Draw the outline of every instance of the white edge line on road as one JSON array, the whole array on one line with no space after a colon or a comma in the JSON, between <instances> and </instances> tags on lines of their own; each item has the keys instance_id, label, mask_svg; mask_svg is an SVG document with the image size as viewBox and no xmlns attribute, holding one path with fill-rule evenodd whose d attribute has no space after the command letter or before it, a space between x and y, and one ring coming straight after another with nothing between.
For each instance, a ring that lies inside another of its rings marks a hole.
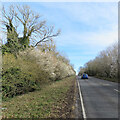
<instances>
[{"instance_id":1,"label":"white edge line on road","mask_svg":"<svg viewBox=\"0 0 120 120\"><path fill-rule=\"evenodd\" d=\"M114 89L115 91L120 92L120 91L119 91L116 89Z\"/></svg>"},{"instance_id":2,"label":"white edge line on road","mask_svg":"<svg viewBox=\"0 0 120 120\"><path fill-rule=\"evenodd\" d=\"M82 110L84 120L86 118L88 117L86 117L85 108L83 103L83 99L80 87L79 82L77 77L78 86L79 90L79 95L80 97Z\"/></svg>"}]
</instances>

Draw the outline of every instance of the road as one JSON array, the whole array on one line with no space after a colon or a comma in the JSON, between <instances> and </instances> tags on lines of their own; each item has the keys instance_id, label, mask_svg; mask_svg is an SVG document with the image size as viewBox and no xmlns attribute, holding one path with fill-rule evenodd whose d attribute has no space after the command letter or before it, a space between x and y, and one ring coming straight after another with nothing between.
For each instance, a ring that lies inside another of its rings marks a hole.
<instances>
[{"instance_id":1,"label":"road","mask_svg":"<svg viewBox=\"0 0 120 120\"><path fill-rule=\"evenodd\" d=\"M118 118L118 94L120 94L120 92L118 90L118 84L113 82L108 81L99 79L93 77L89 77L89 79L81 79L78 75L78 80L80 87L80 89L83 101L83 106L85 110L86 117L89 118Z\"/></svg>"}]
</instances>

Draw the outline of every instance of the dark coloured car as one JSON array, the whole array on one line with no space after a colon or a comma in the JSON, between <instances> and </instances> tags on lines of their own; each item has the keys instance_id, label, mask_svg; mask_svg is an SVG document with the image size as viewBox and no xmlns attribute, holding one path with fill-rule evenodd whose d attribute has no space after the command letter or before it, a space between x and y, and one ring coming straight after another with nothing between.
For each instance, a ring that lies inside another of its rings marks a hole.
<instances>
[{"instance_id":1,"label":"dark coloured car","mask_svg":"<svg viewBox=\"0 0 120 120\"><path fill-rule=\"evenodd\" d=\"M88 79L88 75L84 73L81 77L81 79Z\"/></svg>"}]
</instances>

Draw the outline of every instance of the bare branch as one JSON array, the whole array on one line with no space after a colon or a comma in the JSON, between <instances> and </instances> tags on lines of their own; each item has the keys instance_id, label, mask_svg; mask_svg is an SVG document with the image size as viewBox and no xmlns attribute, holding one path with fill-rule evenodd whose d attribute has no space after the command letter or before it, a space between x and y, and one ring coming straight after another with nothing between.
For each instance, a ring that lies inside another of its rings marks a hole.
<instances>
[{"instance_id":1,"label":"bare branch","mask_svg":"<svg viewBox=\"0 0 120 120\"><path fill-rule=\"evenodd\" d=\"M44 36L41 40L36 43L34 47L36 47L39 43L49 41L45 39L49 39L57 36L60 34L60 29L56 34Z\"/></svg>"},{"instance_id":2,"label":"bare branch","mask_svg":"<svg viewBox=\"0 0 120 120\"><path fill-rule=\"evenodd\" d=\"M10 6L9 11L5 11L5 9L3 6L3 16L4 18L2 22L5 27L6 28L7 28L6 25L9 25L11 23L15 29L15 31L18 35L19 25L20 27L21 28L23 29L19 31L22 31L22 38L26 38L22 40L24 40L28 39L28 42L25 42L29 45L29 39L32 40L34 40L34 38L39 39L37 38L41 39L37 42L36 42L35 46L36 46L41 42L45 42L50 41L50 39L59 35L60 31L58 31L58 32L54 34L54 26L49 27L46 25L46 21L44 20L40 20L41 16L38 14L37 14L31 10L29 6L25 5L21 6L19 4L19 6L17 5L16 7L12 6ZM25 43L24 41L22 42ZM20 26L22 25L22 27ZM32 41L31 42L32 44Z\"/></svg>"}]
</instances>

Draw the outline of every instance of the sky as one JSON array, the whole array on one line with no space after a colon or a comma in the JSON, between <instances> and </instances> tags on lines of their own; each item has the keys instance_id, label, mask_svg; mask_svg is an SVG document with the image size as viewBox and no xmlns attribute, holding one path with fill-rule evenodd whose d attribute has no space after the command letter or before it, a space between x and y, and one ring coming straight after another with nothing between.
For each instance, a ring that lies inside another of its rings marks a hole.
<instances>
[{"instance_id":1,"label":"sky","mask_svg":"<svg viewBox=\"0 0 120 120\"><path fill-rule=\"evenodd\" d=\"M118 40L118 3L116 2L59 2L28 2L24 3L20 2L19 4L26 4L30 6L32 10L42 15L43 19L47 20L48 25L54 25L56 30L61 28L61 33L58 37L54 38L58 51L65 55L70 59L70 63L74 65L74 69L75 69L77 73L80 66L84 66L84 64L90 60L95 58L99 53L100 51L104 49ZM12 4L10 3L3 3L6 5Z\"/></svg>"}]
</instances>

